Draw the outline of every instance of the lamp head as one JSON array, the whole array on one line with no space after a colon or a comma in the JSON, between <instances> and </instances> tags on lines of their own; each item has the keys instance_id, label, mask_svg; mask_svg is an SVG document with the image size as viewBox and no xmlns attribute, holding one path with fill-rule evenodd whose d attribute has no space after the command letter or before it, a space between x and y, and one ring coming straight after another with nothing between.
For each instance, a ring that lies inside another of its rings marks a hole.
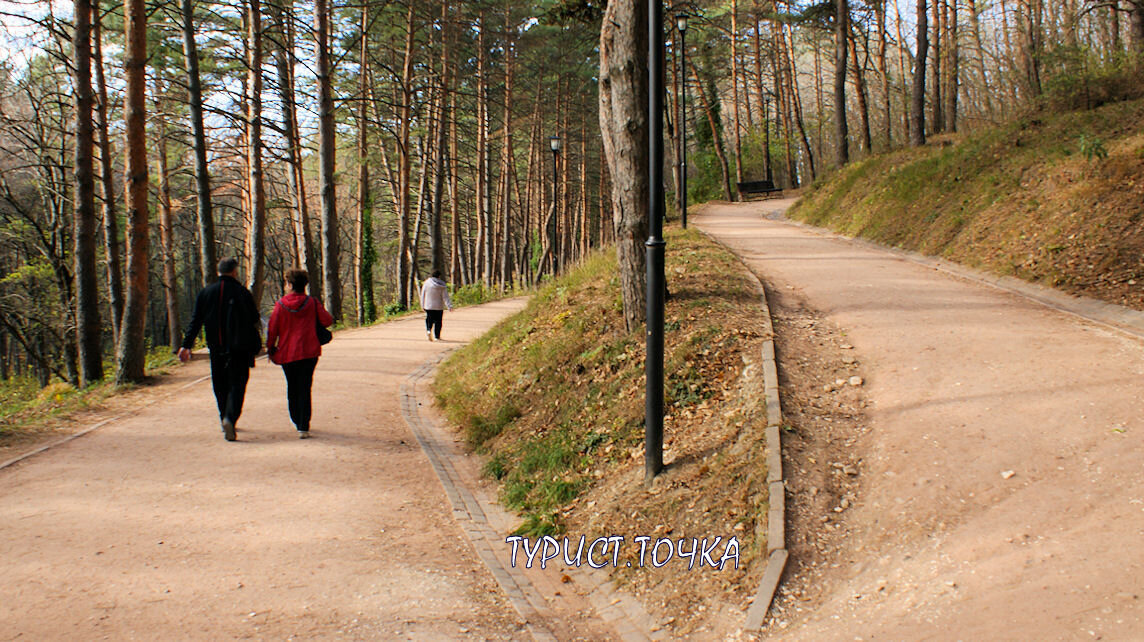
<instances>
[{"instance_id":1,"label":"lamp head","mask_svg":"<svg viewBox=\"0 0 1144 642\"><path fill-rule=\"evenodd\" d=\"M561 144L561 140L559 136L553 136L549 138L551 151L556 152L560 151Z\"/></svg>"},{"instance_id":2,"label":"lamp head","mask_svg":"<svg viewBox=\"0 0 1144 642\"><path fill-rule=\"evenodd\" d=\"M688 24L688 20L689 16L685 13L681 13L676 15L675 19L676 23L676 27L681 34L686 32Z\"/></svg>"}]
</instances>

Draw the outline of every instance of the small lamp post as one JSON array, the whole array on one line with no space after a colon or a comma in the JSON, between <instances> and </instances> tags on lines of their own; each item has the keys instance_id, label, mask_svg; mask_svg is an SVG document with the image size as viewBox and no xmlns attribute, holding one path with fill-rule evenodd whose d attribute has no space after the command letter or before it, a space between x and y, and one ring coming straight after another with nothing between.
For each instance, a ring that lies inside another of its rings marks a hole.
<instances>
[{"instance_id":1,"label":"small lamp post","mask_svg":"<svg viewBox=\"0 0 1144 642\"><path fill-rule=\"evenodd\" d=\"M675 16L676 27L679 33L679 57L681 86L680 107L680 114L677 120L679 128L679 147L677 155L679 167L680 183L680 191L679 198L682 228L687 229L687 208L688 202L686 166L686 109L687 85L685 35L687 29L689 16L683 12Z\"/></svg>"},{"instance_id":2,"label":"small lamp post","mask_svg":"<svg viewBox=\"0 0 1144 642\"><path fill-rule=\"evenodd\" d=\"M551 254L551 261L554 277L558 272L558 265L557 260L558 254L556 244L556 231L558 211L557 203L558 195L558 158L561 148L561 140L559 136L551 136L549 140L553 158L552 216L551 224L548 226L549 242L549 246Z\"/></svg>"}]
</instances>

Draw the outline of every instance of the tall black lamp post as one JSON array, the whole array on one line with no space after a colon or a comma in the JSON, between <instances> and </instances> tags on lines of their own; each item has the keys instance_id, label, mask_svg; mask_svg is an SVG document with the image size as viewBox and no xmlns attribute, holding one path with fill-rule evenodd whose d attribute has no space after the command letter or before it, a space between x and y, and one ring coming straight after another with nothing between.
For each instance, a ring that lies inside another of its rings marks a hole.
<instances>
[{"instance_id":1,"label":"tall black lamp post","mask_svg":"<svg viewBox=\"0 0 1144 642\"><path fill-rule=\"evenodd\" d=\"M679 114L677 120L679 131L677 155L680 179L680 191L679 198L682 228L687 229L687 211L688 201L686 165L686 117L687 81L685 35L688 24L688 14L681 13L676 15L675 21L679 36L679 48L678 55L680 70L680 79L681 85Z\"/></svg>"},{"instance_id":2,"label":"tall black lamp post","mask_svg":"<svg viewBox=\"0 0 1144 642\"><path fill-rule=\"evenodd\" d=\"M662 0L648 0L649 49L648 54L649 86L648 120L649 138L648 180L649 192L649 237L646 243L646 344L645 463L645 481L649 482L663 469L664 352L665 242L662 237L664 210L663 159L663 136L664 48Z\"/></svg>"},{"instance_id":3,"label":"tall black lamp post","mask_svg":"<svg viewBox=\"0 0 1144 642\"><path fill-rule=\"evenodd\" d=\"M558 253L556 245L556 233L558 210L558 157L561 147L561 140L559 136L552 136L550 139L550 146L553 156L553 176L552 199L552 219L547 231L549 236L549 246L551 254L551 262L554 277L558 273Z\"/></svg>"}]
</instances>

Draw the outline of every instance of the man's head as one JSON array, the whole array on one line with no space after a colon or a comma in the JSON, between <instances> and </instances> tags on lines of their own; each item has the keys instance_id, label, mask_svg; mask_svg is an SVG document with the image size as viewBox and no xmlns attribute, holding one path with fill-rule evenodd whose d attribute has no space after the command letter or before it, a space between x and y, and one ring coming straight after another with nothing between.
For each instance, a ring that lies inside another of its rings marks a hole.
<instances>
[{"instance_id":1,"label":"man's head","mask_svg":"<svg viewBox=\"0 0 1144 642\"><path fill-rule=\"evenodd\" d=\"M434 270L431 275L434 278L441 279L442 277L442 272L439 270Z\"/></svg>"},{"instance_id":2,"label":"man's head","mask_svg":"<svg viewBox=\"0 0 1144 642\"><path fill-rule=\"evenodd\" d=\"M238 269L238 259L228 257L219 261L217 268L218 274L221 276L225 276L236 277Z\"/></svg>"},{"instance_id":3,"label":"man's head","mask_svg":"<svg viewBox=\"0 0 1144 642\"><path fill-rule=\"evenodd\" d=\"M291 288L294 293L305 293L306 287L308 283L308 275L306 271L296 268L288 270L285 274L285 281Z\"/></svg>"}]
</instances>

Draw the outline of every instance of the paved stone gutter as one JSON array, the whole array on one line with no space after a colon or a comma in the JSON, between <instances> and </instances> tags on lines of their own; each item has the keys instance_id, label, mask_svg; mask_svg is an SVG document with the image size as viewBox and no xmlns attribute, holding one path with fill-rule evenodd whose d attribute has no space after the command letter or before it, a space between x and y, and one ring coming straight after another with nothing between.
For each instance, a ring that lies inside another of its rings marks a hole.
<instances>
[{"instance_id":1,"label":"paved stone gutter","mask_svg":"<svg viewBox=\"0 0 1144 642\"><path fill-rule=\"evenodd\" d=\"M449 499L455 519L472 544L477 554L508 598L510 603L524 621L529 634L536 640L555 640L561 637L560 622L548 607L545 598L523 570L501 562L493 547L505 545L505 535L493 528L481 503L454 464L457 454L446 445L447 433L433 418L424 415L418 410L422 404L432 402L423 396L421 383L431 375L446 353L441 353L423 364L403 381L400 390L402 414L429 460ZM586 593L586 597L597 617L614 631L615 638L631 642L666 639L663 630L633 596L614 588L607 573L602 570L581 567L564 569Z\"/></svg>"}]
</instances>

